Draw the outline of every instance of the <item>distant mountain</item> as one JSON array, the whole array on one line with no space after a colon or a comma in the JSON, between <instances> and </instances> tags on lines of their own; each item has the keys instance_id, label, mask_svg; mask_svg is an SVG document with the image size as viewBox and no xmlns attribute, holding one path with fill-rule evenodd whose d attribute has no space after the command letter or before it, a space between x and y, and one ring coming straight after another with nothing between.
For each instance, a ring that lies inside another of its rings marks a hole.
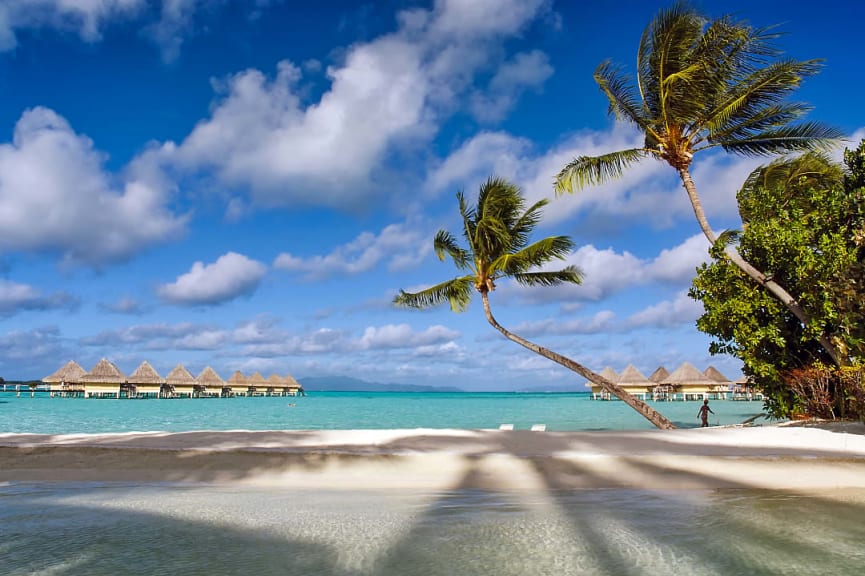
<instances>
[{"instance_id":1,"label":"distant mountain","mask_svg":"<svg viewBox=\"0 0 865 576\"><path fill-rule=\"evenodd\" d=\"M369 382L355 378L343 376L322 376L298 379L306 392L322 391L380 392L461 392L461 389L454 387L443 387L406 384L390 384Z\"/></svg>"}]
</instances>

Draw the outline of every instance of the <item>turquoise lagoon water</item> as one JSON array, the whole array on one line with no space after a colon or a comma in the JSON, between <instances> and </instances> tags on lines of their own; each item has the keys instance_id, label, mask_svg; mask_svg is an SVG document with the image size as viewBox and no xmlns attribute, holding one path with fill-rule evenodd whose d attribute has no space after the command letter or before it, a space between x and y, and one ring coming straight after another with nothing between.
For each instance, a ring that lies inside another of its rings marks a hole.
<instances>
[{"instance_id":1,"label":"turquoise lagoon water","mask_svg":"<svg viewBox=\"0 0 865 576\"><path fill-rule=\"evenodd\" d=\"M545 424L549 431L651 429L650 423L620 401L596 401L585 393L563 394L528 393L395 393L313 392L304 397L213 398L209 399L149 399L145 400L53 398L42 392L31 398L26 392L19 397L10 392L0 394L0 432L40 433L45 434L150 431L178 432L196 430L274 430L435 428L484 429L497 428L504 423L514 424L516 429L528 429L534 424ZM762 402L719 401L709 403L715 414L709 418L712 425L736 424L762 412ZM694 427L700 423L696 416L700 402L652 402L653 407L681 427Z\"/></svg>"}]
</instances>

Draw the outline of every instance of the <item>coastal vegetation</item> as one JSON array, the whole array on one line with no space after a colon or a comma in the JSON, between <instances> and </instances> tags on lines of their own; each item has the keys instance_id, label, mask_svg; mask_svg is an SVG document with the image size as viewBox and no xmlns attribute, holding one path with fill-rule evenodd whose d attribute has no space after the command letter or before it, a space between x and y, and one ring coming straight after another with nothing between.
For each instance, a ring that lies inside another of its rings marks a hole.
<instances>
[{"instance_id":1,"label":"coastal vegetation","mask_svg":"<svg viewBox=\"0 0 865 576\"><path fill-rule=\"evenodd\" d=\"M541 220L543 207L549 202L544 199L527 208L520 187L501 178L491 177L480 186L476 207L469 207L462 191L457 194L463 226L461 231L468 248L461 247L454 234L441 229L434 238L434 249L440 261L450 257L458 269L468 273L414 293L401 290L394 300L395 305L423 309L448 302L454 312L466 311L474 292L480 294L487 321L508 339L587 378L623 401L662 430L675 428L671 421L615 383L571 359L520 337L498 323L491 311L488 295L495 290L497 281L506 278L525 286L553 286L566 283L579 284L582 280L581 272L572 265L559 270L541 270L544 265L568 255L574 246L568 236L554 236L531 242L531 233Z\"/></svg>"},{"instance_id":2,"label":"coastal vegetation","mask_svg":"<svg viewBox=\"0 0 865 576\"><path fill-rule=\"evenodd\" d=\"M744 230L727 234L710 251L715 260L700 267L689 294L703 303L705 313L698 319L698 328L714 337L711 352L732 354L743 361L745 374L763 390L771 413L778 417L804 415L825 418L865 418L865 375L860 364L865 356L865 307L862 303L865 278L865 140L854 150L845 152L845 167L822 155L811 152L796 158L777 160L752 172L736 196ZM755 284L724 256L724 239L736 239L742 256L790 289L810 319L807 325ZM826 334L849 365L837 367L825 349L815 342L815 334Z\"/></svg>"},{"instance_id":3,"label":"coastal vegetation","mask_svg":"<svg viewBox=\"0 0 865 576\"><path fill-rule=\"evenodd\" d=\"M771 28L756 28L727 16L711 21L687 4L681 2L661 11L644 31L637 52L636 83L618 67L606 61L598 66L594 78L609 102L609 111L616 119L636 126L644 135L643 146L595 156L579 156L562 169L554 181L557 193L571 192L621 176L627 168L648 157L667 163L678 173L701 229L712 246L719 240L706 218L690 169L695 154L718 148L739 156L757 156L824 149L836 143L842 132L813 121L799 122L811 108L805 104L785 100L804 80L820 71L820 61L784 59L771 42L779 35ZM833 364L843 366L850 360L827 332L819 329L824 323L812 316L816 311L798 301L784 277L762 270L731 242L726 242L714 254L727 260L775 297L800 325L798 330L817 341Z\"/></svg>"}]
</instances>

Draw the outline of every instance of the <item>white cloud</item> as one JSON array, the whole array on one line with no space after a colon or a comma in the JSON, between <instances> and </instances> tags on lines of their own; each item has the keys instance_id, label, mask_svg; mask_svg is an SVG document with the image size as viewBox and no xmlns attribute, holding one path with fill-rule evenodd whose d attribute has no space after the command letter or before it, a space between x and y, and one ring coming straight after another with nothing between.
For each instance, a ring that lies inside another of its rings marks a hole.
<instances>
[{"instance_id":1,"label":"white cloud","mask_svg":"<svg viewBox=\"0 0 865 576\"><path fill-rule=\"evenodd\" d=\"M417 264L429 253L431 244L427 235L414 224L393 224L384 228L378 235L368 232L364 232L347 244L338 247L328 255L305 258L293 256L289 253L280 253L273 262L274 268L303 274L307 280L316 280L338 275L353 275L362 273L370 270L381 262L387 260L389 270L402 270Z\"/></svg>"},{"instance_id":2,"label":"white cloud","mask_svg":"<svg viewBox=\"0 0 865 576\"><path fill-rule=\"evenodd\" d=\"M160 20L148 28L148 33L161 49L163 60L169 62L175 60L179 55L185 34L189 32L193 16L199 5L207 3L209 0L162 0Z\"/></svg>"},{"instance_id":3,"label":"white cloud","mask_svg":"<svg viewBox=\"0 0 865 576\"><path fill-rule=\"evenodd\" d=\"M303 71L288 60L278 64L276 76L269 79L262 71L251 69L236 74L218 85L221 96L208 119L201 121L180 145L166 144L162 150L163 162L193 172L202 169L214 170L221 181L229 186L250 187L253 203L272 205L303 203L344 208L364 205L372 195L381 194L380 182L387 177L387 159L428 141L434 133L439 120L465 104L459 97L470 89L476 75L494 70L506 54L499 48L506 36L515 34L546 8L546 1L501 0L488 2L446 0L437 2L432 10L417 9L400 13L398 30L365 43L357 43L347 50L343 62L327 67L328 87L317 102L301 101ZM511 102L522 89L538 85L551 72L543 54L537 51L523 54L502 65L491 81Z\"/></svg>"},{"instance_id":4,"label":"white cloud","mask_svg":"<svg viewBox=\"0 0 865 576\"><path fill-rule=\"evenodd\" d=\"M190 271L178 277L174 283L162 285L157 290L158 295L168 302L184 305L206 305L222 303L255 291L266 272L266 266L243 255L232 252L228 252L211 264L206 265L200 261L194 263Z\"/></svg>"},{"instance_id":5,"label":"white cloud","mask_svg":"<svg viewBox=\"0 0 865 576\"><path fill-rule=\"evenodd\" d=\"M134 15L147 4L145 0L4 0L0 7L0 51L14 49L17 44L15 29L32 29L48 27L60 30L76 32L82 40L90 42L97 41L101 38L101 28L109 21L115 18L126 18Z\"/></svg>"},{"instance_id":6,"label":"white cloud","mask_svg":"<svg viewBox=\"0 0 865 576\"><path fill-rule=\"evenodd\" d=\"M406 324L400 324L366 328L362 337L355 343L355 347L364 350L390 348L412 348L418 346L427 346L439 343L448 342L458 337L459 333L440 325L431 326L421 332L417 332Z\"/></svg>"},{"instance_id":7,"label":"white cloud","mask_svg":"<svg viewBox=\"0 0 865 576\"><path fill-rule=\"evenodd\" d=\"M52 295L44 296L36 289L30 285L13 282L8 280L0 279L0 317L12 315L23 310L44 310L58 308L73 308L78 305L78 300L64 292L58 292Z\"/></svg>"},{"instance_id":8,"label":"white cloud","mask_svg":"<svg viewBox=\"0 0 865 576\"><path fill-rule=\"evenodd\" d=\"M513 106L522 92L528 89L538 89L553 73L553 69L546 54L538 50L516 54L513 59L503 64L490 81L486 91L477 91L472 95L471 108L473 115L482 122L495 122L503 119Z\"/></svg>"},{"instance_id":9,"label":"white cloud","mask_svg":"<svg viewBox=\"0 0 865 576\"><path fill-rule=\"evenodd\" d=\"M74 132L64 118L47 108L35 108L25 112L16 125L12 142L0 145L0 249L55 252L68 262L94 265L127 259L148 246L178 237L184 230L188 218L172 214L166 207L168 190L155 181L133 176L116 189L111 176L103 170L104 155L95 150L91 140Z\"/></svg>"},{"instance_id":10,"label":"white cloud","mask_svg":"<svg viewBox=\"0 0 865 576\"><path fill-rule=\"evenodd\" d=\"M702 304L690 298L686 292L681 292L672 300L666 300L648 307L630 316L625 324L631 327L670 327L685 324L693 324L703 312Z\"/></svg>"},{"instance_id":11,"label":"white cloud","mask_svg":"<svg viewBox=\"0 0 865 576\"><path fill-rule=\"evenodd\" d=\"M565 265L576 265L584 274L583 284L579 285L563 285L542 290L509 284L502 289L510 293L515 293L527 301L555 301L573 305L574 301L599 301L619 292L650 283L662 283L674 285L687 285L695 275L697 266L709 259L708 243L701 233L690 237L680 244L668 249L664 249L653 259L641 259L627 251L617 252L613 248L599 249L590 244L581 247L562 262L551 264L548 269L560 268Z\"/></svg>"},{"instance_id":12,"label":"white cloud","mask_svg":"<svg viewBox=\"0 0 865 576\"><path fill-rule=\"evenodd\" d=\"M579 318L565 321L551 318L521 323L512 330L515 334L529 338L541 335L595 334L611 331L615 326L615 313L609 310L603 310L586 319Z\"/></svg>"},{"instance_id":13,"label":"white cloud","mask_svg":"<svg viewBox=\"0 0 865 576\"><path fill-rule=\"evenodd\" d=\"M139 314L145 311L141 303L137 300L127 296L125 296L114 302L100 304L101 308L110 312L121 314Z\"/></svg>"}]
</instances>

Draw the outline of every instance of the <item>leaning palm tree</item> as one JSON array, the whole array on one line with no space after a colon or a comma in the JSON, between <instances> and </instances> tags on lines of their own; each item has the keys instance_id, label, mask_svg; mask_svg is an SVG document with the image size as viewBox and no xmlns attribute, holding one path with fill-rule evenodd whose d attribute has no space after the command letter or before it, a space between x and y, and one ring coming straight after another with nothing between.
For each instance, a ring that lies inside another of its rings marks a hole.
<instances>
[{"instance_id":1,"label":"leaning palm tree","mask_svg":"<svg viewBox=\"0 0 865 576\"><path fill-rule=\"evenodd\" d=\"M496 282L502 278L510 278L524 286L552 286L564 283L582 283L581 272L573 265L557 271L541 271L537 268L555 259L563 259L573 248L573 241L567 236L554 236L530 243L531 232L540 221L542 209L548 200L541 200L527 209L519 187L503 179L491 177L480 188L476 207L469 208L462 193L457 194L463 225L462 233L469 247L461 247L454 236L443 229L435 235L434 248L441 261L448 254L459 269L468 273L415 293L400 291L393 301L397 305L415 308L426 308L448 302L454 312L466 310L474 291L480 294L488 322L508 339L585 377L619 398L661 429L675 428L672 422L616 384L576 362L514 334L499 324L490 311L489 294L496 289Z\"/></svg>"},{"instance_id":2,"label":"leaning palm tree","mask_svg":"<svg viewBox=\"0 0 865 576\"><path fill-rule=\"evenodd\" d=\"M779 59L780 52L770 44L779 35L768 29L756 29L727 17L709 21L685 3L679 3L659 13L643 34L638 49L636 85L618 68L605 61L595 70L595 80L609 101L609 112L619 119L635 125L645 136L643 146L593 157L579 156L557 174L555 185L556 193L571 192L621 176L627 167L645 158L654 158L667 163L677 171L687 193L699 225L712 245L718 240L708 222L690 172L693 156L699 152L715 148L743 156L755 156L826 148L837 142L842 133L814 122L795 123L811 108L804 104L784 100L807 77L819 71L820 61ZM798 301L768 275L754 268L730 244L725 253L741 270L783 302L803 324L808 325L810 318ZM843 363L844 359L827 335L822 334L819 341L836 362Z\"/></svg>"}]
</instances>

